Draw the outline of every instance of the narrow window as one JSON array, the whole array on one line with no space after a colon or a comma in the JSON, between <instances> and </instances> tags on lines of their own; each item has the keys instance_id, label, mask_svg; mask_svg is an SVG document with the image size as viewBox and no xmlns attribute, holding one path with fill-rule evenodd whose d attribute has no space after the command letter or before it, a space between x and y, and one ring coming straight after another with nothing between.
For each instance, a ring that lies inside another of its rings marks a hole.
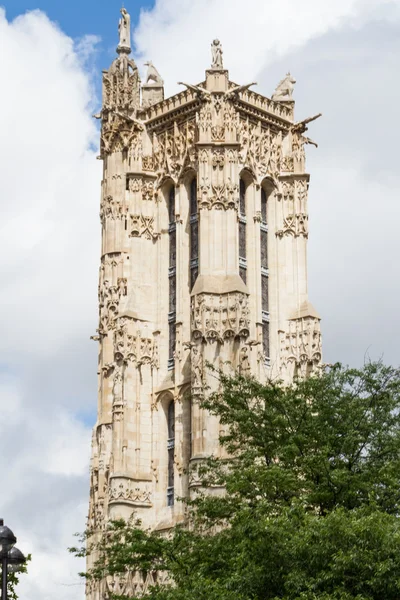
<instances>
[{"instance_id":1,"label":"narrow window","mask_svg":"<svg viewBox=\"0 0 400 600\"><path fill-rule=\"evenodd\" d=\"M168 459L168 471L167 494L167 506L174 506L174 460L175 438L175 410L174 403L175 402L171 401L168 407L167 421L168 431L167 447Z\"/></svg>"},{"instance_id":2,"label":"narrow window","mask_svg":"<svg viewBox=\"0 0 400 600\"><path fill-rule=\"evenodd\" d=\"M264 188L261 188L261 212L260 235L261 269L261 298L262 320L263 353L266 358L269 358L270 353L269 342L269 292L268 249L268 236L267 209L268 197Z\"/></svg>"},{"instance_id":3,"label":"narrow window","mask_svg":"<svg viewBox=\"0 0 400 600\"><path fill-rule=\"evenodd\" d=\"M190 289L192 289L197 278L199 266L198 261L198 243L199 229L197 207L197 179L195 178L191 181L190 190Z\"/></svg>"},{"instance_id":4,"label":"narrow window","mask_svg":"<svg viewBox=\"0 0 400 600\"><path fill-rule=\"evenodd\" d=\"M244 282L246 283L247 275L247 268L246 245L246 201L245 203L246 187L244 181L240 178L239 210L238 219L239 223L239 273Z\"/></svg>"},{"instance_id":5,"label":"narrow window","mask_svg":"<svg viewBox=\"0 0 400 600\"><path fill-rule=\"evenodd\" d=\"M176 323L176 233L175 210L175 187L172 186L169 193L168 211L169 215L169 274L169 310L168 314L169 330L169 344L168 367L171 370L174 366L175 339Z\"/></svg>"}]
</instances>

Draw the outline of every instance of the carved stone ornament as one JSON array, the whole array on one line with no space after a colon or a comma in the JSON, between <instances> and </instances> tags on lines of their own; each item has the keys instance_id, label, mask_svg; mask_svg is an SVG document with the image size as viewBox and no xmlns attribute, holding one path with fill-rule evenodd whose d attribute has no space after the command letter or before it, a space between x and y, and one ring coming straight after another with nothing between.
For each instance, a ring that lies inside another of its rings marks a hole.
<instances>
[{"instance_id":1,"label":"carved stone ornament","mask_svg":"<svg viewBox=\"0 0 400 600\"><path fill-rule=\"evenodd\" d=\"M109 504L118 503L125 503L134 506L151 506L152 504L151 496L152 496L149 482L138 481L127 477L111 477L108 493L108 500Z\"/></svg>"},{"instance_id":2,"label":"carved stone ornament","mask_svg":"<svg viewBox=\"0 0 400 600\"><path fill-rule=\"evenodd\" d=\"M153 134L153 164L158 176L158 182L169 174L176 182L186 166L194 166L196 153L195 140L195 122L192 120L179 125L175 121L173 129L165 132L161 135Z\"/></svg>"},{"instance_id":3,"label":"carved stone ornament","mask_svg":"<svg viewBox=\"0 0 400 600\"><path fill-rule=\"evenodd\" d=\"M131 119L120 113L113 110L108 110L103 113L101 136L101 153L108 154L112 152L127 150L137 152L136 148L141 147L141 134L143 127L138 121Z\"/></svg>"},{"instance_id":4,"label":"carved stone ornament","mask_svg":"<svg viewBox=\"0 0 400 600\"><path fill-rule=\"evenodd\" d=\"M322 355L322 348L320 326L320 320L314 317L301 317L303 318L288 320L288 328L286 332L280 331L280 346L281 364L283 372L290 378L298 376L305 377L317 369L321 363Z\"/></svg>"},{"instance_id":5,"label":"carved stone ornament","mask_svg":"<svg viewBox=\"0 0 400 600\"><path fill-rule=\"evenodd\" d=\"M107 219L115 220L124 218L127 213L127 208L123 202L114 199L112 195L108 195L102 198L100 206L100 220L103 225Z\"/></svg>"},{"instance_id":6,"label":"carved stone ornament","mask_svg":"<svg viewBox=\"0 0 400 600\"><path fill-rule=\"evenodd\" d=\"M124 370L123 365L117 363L114 367L113 378L113 386L112 390L113 396L113 403L112 407L113 421L116 422L121 421L123 418L125 406L124 395Z\"/></svg>"},{"instance_id":7,"label":"carved stone ornament","mask_svg":"<svg viewBox=\"0 0 400 600\"><path fill-rule=\"evenodd\" d=\"M208 178L204 178L199 188L199 200L198 198L199 209L210 209L214 208L220 210L237 209L239 201L239 187L237 183L233 183L230 179L225 183L217 184L211 184L208 182Z\"/></svg>"},{"instance_id":8,"label":"carved stone ornament","mask_svg":"<svg viewBox=\"0 0 400 600\"><path fill-rule=\"evenodd\" d=\"M159 368L158 359L158 346L156 338L151 334L149 334L146 327L142 327L133 319L126 317L122 317L118 319L117 328L114 333L114 356L116 362L122 361L125 363L132 362L139 366L148 364L155 368Z\"/></svg>"},{"instance_id":9,"label":"carved stone ornament","mask_svg":"<svg viewBox=\"0 0 400 600\"><path fill-rule=\"evenodd\" d=\"M134 61L129 59L126 53L122 53L112 64L109 70L103 74L103 109L116 109L130 111L135 111L139 105L140 95L140 80L138 70Z\"/></svg>"},{"instance_id":10,"label":"carved stone ornament","mask_svg":"<svg viewBox=\"0 0 400 600\"><path fill-rule=\"evenodd\" d=\"M110 285L109 280L105 279L99 287L99 311L100 315L99 332L103 333L113 328L115 319L118 314L119 303L122 296L127 296L127 278L118 278L116 285Z\"/></svg>"},{"instance_id":11,"label":"carved stone ornament","mask_svg":"<svg viewBox=\"0 0 400 600\"><path fill-rule=\"evenodd\" d=\"M308 183L304 180L287 180L281 181L280 190L277 196L278 200L282 202L283 220L282 226L275 234L281 238L286 235L291 235L295 237L303 236L308 239L308 222L307 205Z\"/></svg>"},{"instance_id":12,"label":"carved stone ornament","mask_svg":"<svg viewBox=\"0 0 400 600\"><path fill-rule=\"evenodd\" d=\"M251 170L259 180L268 175L275 179L279 174L281 169L282 151L282 136L281 132L273 134L269 128L263 128L260 122L256 125L248 120L240 122L239 137L241 145L240 154L240 162Z\"/></svg>"},{"instance_id":13,"label":"carved stone ornament","mask_svg":"<svg viewBox=\"0 0 400 600\"><path fill-rule=\"evenodd\" d=\"M158 239L160 234L154 231L154 217L147 216L135 214L130 214L130 237L143 237L148 240L154 240Z\"/></svg>"},{"instance_id":14,"label":"carved stone ornament","mask_svg":"<svg viewBox=\"0 0 400 600\"><path fill-rule=\"evenodd\" d=\"M153 171L154 169L154 161L153 156L152 156L147 155L142 157L142 167L144 171Z\"/></svg>"},{"instance_id":15,"label":"carved stone ornament","mask_svg":"<svg viewBox=\"0 0 400 600\"><path fill-rule=\"evenodd\" d=\"M111 595L140 598L148 592L150 588L158 584L161 585L168 582L167 574L161 571L154 571L146 572L137 570L133 572L128 571L122 575L110 575L106 577L106 589L102 595L98 596L100 598L107 598Z\"/></svg>"},{"instance_id":16,"label":"carved stone ornament","mask_svg":"<svg viewBox=\"0 0 400 600\"><path fill-rule=\"evenodd\" d=\"M284 78L280 81L271 97L272 101L292 101L293 92L296 81L289 71Z\"/></svg>"},{"instance_id":17,"label":"carved stone ornament","mask_svg":"<svg viewBox=\"0 0 400 600\"><path fill-rule=\"evenodd\" d=\"M191 315L191 326L193 339L203 339L207 341L217 341L221 343L226 339L237 337L241 337L246 338L249 334L249 314L248 299L247 295L237 292L225 294L200 294L192 298Z\"/></svg>"},{"instance_id":18,"label":"carved stone ornament","mask_svg":"<svg viewBox=\"0 0 400 600\"><path fill-rule=\"evenodd\" d=\"M140 177L130 177L128 181L128 190L134 193L138 193L141 192L141 198L146 201L150 201L154 200L155 190L154 180L147 180Z\"/></svg>"}]
</instances>

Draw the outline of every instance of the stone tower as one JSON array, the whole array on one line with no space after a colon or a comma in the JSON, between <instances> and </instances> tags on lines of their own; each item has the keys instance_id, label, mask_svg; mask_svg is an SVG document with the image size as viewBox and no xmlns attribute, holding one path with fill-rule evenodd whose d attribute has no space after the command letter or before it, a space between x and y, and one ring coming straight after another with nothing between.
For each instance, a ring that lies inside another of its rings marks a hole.
<instances>
[{"instance_id":1,"label":"stone tower","mask_svg":"<svg viewBox=\"0 0 400 600\"><path fill-rule=\"evenodd\" d=\"M99 280L99 329L94 339L99 341L98 394L98 419L93 431L89 526L100 533L108 519L137 515L146 527L167 529L183 519L183 505L175 499L190 494L197 482L190 478L190 466L207 456L218 453L218 420L199 407L198 400L206 389L214 389L216 380L206 368L206 362L264 380L271 376L290 381L295 376L309 374L321 361L320 318L308 301L307 284L308 193L309 177L305 171L305 144L314 143L304 135L310 119L294 122L293 79L288 73L269 99L249 89L256 84L236 85L223 65L222 47L217 39L212 42L212 65L199 85L183 84L184 90L164 101L163 81L151 61L143 85L134 61L130 57L130 18L123 8L119 28L118 56L103 76L100 157L104 164L101 197L102 244ZM104 582L114 588L139 591L148 584L136 573L122 582ZM89 587L88 598L102 600L101 588Z\"/></svg>"}]
</instances>

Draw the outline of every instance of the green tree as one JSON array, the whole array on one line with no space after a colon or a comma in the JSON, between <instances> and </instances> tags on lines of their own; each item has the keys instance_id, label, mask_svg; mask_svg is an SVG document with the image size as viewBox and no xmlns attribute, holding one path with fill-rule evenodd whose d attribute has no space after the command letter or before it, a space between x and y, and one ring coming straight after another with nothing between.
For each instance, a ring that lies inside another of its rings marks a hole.
<instances>
[{"instance_id":1,"label":"green tree","mask_svg":"<svg viewBox=\"0 0 400 600\"><path fill-rule=\"evenodd\" d=\"M399 518L400 484L400 371L379 363L367 363L360 371L336 365L318 375L284 388L278 381L261 384L252 378L220 376L221 389L202 404L219 417L223 430L220 440L230 459L211 458L198 469L202 485L195 499L187 500L191 515L190 524L175 528L168 537L142 530L139 523L113 522L98 548L98 561L87 577L101 578L108 574L124 574L127 570L164 571L171 583L150 588L145 597L154 600L368 600L398 600L400 596L400 523ZM224 494L218 493L222 486L226 489Z\"/></svg>"}]
</instances>

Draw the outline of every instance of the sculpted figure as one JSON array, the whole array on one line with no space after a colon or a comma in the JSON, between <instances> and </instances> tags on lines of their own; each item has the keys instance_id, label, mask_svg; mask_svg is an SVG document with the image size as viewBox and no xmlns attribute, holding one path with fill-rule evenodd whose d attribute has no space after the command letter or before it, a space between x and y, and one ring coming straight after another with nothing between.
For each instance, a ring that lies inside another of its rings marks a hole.
<instances>
[{"instance_id":1,"label":"sculpted figure","mask_svg":"<svg viewBox=\"0 0 400 600\"><path fill-rule=\"evenodd\" d=\"M143 64L148 67L145 84L149 84L151 82L158 84L162 86L163 84L163 80L160 75L158 71L151 61L147 61L147 62Z\"/></svg>"},{"instance_id":2,"label":"sculpted figure","mask_svg":"<svg viewBox=\"0 0 400 600\"><path fill-rule=\"evenodd\" d=\"M130 48L130 16L127 12L125 8L122 8L120 12L122 16L119 22L119 26L118 28L120 41L119 42L119 46L122 47Z\"/></svg>"},{"instance_id":3,"label":"sculpted figure","mask_svg":"<svg viewBox=\"0 0 400 600\"><path fill-rule=\"evenodd\" d=\"M193 346L192 349L191 364L192 362L192 384L193 388L197 389L202 387L202 375L203 377L202 368L202 356L200 351L197 346Z\"/></svg>"},{"instance_id":4,"label":"sculpted figure","mask_svg":"<svg viewBox=\"0 0 400 600\"><path fill-rule=\"evenodd\" d=\"M122 368L118 363L115 367L114 376L113 387L113 391L114 403L122 400L123 394L123 375Z\"/></svg>"},{"instance_id":5,"label":"sculpted figure","mask_svg":"<svg viewBox=\"0 0 400 600\"><path fill-rule=\"evenodd\" d=\"M211 45L212 55L212 66L211 64L212 69L223 69L223 59L222 57L223 53L221 44L219 40L218 39L214 39Z\"/></svg>"},{"instance_id":6,"label":"sculpted figure","mask_svg":"<svg viewBox=\"0 0 400 600\"><path fill-rule=\"evenodd\" d=\"M250 370L251 370L249 357L248 353L248 349L245 345L240 351L239 366L239 371L242 376L247 376L250 374Z\"/></svg>"},{"instance_id":7,"label":"sculpted figure","mask_svg":"<svg viewBox=\"0 0 400 600\"><path fill-rule=\"evenodd\" d=\"M288 101L292 100L293 92L296 81L292 75L288 72L285 78L281 80L272 95L271 99L275 101Z\"/></svg>"}]
</instances>

